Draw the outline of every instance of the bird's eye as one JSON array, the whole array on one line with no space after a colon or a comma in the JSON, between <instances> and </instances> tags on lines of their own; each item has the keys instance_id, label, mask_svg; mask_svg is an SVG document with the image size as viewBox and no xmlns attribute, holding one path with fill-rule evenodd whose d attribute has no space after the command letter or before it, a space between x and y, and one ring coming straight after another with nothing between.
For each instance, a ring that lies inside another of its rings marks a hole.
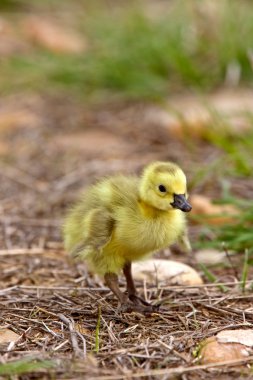
<instances>
[{"instance_id":1,"label":"bird's eye","mask_svg":"<svg viewBox=\"0 0 253 380\"><path fill-rule=\"evenodd\" d=\"M159 185L159 187L158 187L160 192L165 193L167 191L165 186L163 185Z\"/></svg>"}]
</instances>

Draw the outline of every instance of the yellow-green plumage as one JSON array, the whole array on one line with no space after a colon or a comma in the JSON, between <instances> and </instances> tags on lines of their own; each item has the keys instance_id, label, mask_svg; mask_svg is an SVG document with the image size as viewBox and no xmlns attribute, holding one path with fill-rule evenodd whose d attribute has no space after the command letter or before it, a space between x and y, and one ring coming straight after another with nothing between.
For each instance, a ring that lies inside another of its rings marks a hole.
<instances>
[{"instance_id":1,"label":"yellow-green plumage","mask_svg":"<svg viewBox=\"0 0 253 380\"><path fill-rule=\"evenodd\" d=\"M66 219L64 227L64 238L66 250L78 258L87 260L90 269L101 275L108 273L119 273L126 263L139 260L158 250L170 245L185 235L185 216L182 211L171 206L174 194L186 194L186 182L185 175L179 167L171 163L156 162L146 167L141 177L120 175L104 178L86 190L70 212ZM166 188L166 194L161 194L157 186L162 183Z\"/></svg>"}]
</instances>

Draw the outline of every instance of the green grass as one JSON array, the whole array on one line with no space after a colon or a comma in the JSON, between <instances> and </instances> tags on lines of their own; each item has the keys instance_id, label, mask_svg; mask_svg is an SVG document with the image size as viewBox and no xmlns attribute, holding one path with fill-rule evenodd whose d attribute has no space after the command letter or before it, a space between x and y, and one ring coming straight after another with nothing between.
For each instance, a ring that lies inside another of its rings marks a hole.
<instances>
[{"instance_id":1,"label":"green grass","mask_svg":"<svg viewBox=\"0 0 253 380\"><path fill-rule=\"evenodd\" d=\"M100 332L101 316L101 307L99 304L98 311L98 316L96 328L95 333L95 352L97 353L99 352L100 338Z\"/></svg>"},{"instance_id":2,"label":"green grass","mask_svg":"<svg viewBox=\"0 0 253 380\"><path fill-rule=\"evenodd\" d=\"M218 234L218 241L225 243L229 249L240 252L244 252L247 248L251 254L253 251L252 240L253 242L253 209L252 202L248 201L248 208L244 210L238 220L236 224L222 226Z\"/></svg>"},{"instance_id":3,"label":"green grass","mask_svg":"<svg viewBox=\"0 0 253 380\"><path fill-rule=\"evenodd\" d=\"M225 163L223 160L223 168L222 173L225 174L234 176L234 175L238 176L251 177L253 172L253 162L252 158L253 144L253 132L251 129L246 133L239 133L235 134L228 131L234 130L231 126L227 125L226 121L220 117L214 116L213 119L213 125L209 129L209 133L207 138L213 145L217 147L224 152L225 156ZM250 116L248 116L248 121L249 125L252 125L252 120ZM247 116L245 114L245 120L247 120Z\"/></svg>"},{"instance_id":4,"label":"green grass","mask_svg":"<svg viewBox=\"0 0 253 380\"><path fill-rule=\"evenodd\" d=\"M253 145L253 131L236 135L232 135L228 132L230 128L226 129L222 120L216 117L216 124L210 127L208 138L209 142L220 149L224 154L215 160L212 165L209 166L208 171L203 170L196 173L193 184L210 176L221 185L221 195L220 199L213 200L217 203L224 204L231 204L237 207L240 212L236 217L233 223L226 223L217 226L208 225L208 216L206 219L200 218L201 222L204 223L202 236L200 235L199 239L196 243L196 248L200 248L211 247L223 250L223 246L230 250L242 253L247 250L249 254L249 262L252 266L253 262L252 256L253 254L253 205L251 200L243 199L243 187L241 191L241 198L236 198L231 192L231 187L230 182L232 178L236 179L243 178L250 180L253 172L253 163L252 159ZM210 235L210 231L212 236L211 241L205 237Z\"/></svg>"},{"instance_id":5,"label":"green grass","mask_svg":"<svg viewBox=\"0 0 253 380\"><path fill-rule=\"evenodd\" d=\"M104 6L106 2L96 2L96 7L87 6L87 2L81 1L79 7L82 11L73 14L79 29L89 41L89 50L77 56L59 55L40 49L26 55L18 55L1 63L1 75L0 84L3 90L8 91L15 89L63 90L70 91L87 99L105 99L109 95L127 99L150 100L161 100L169 94L182 89L192 89L196 91L211 90L224 83L228 66L235 63L241 69L241 83L252 83L252 69L248 54L253 45L253 11L251 3L245 0L239 2L235 0L215 2L215 15L206 10L201 2L195 0L183 1L178 0L170 2L165 10L158 16L152 18L152 12L148 12L146 2L132 1L121 6ZM67 4L63 1L59 6L59 13ZM32 4L31 0L22 2ZM56 4L52 1L47 3Z\"/></svg>"},{"instance_id":6,"label":"green grass","mask_svg":"<svg viewBox=\"0 0 253 380\"><path fill-rule=\"evenodd\" d=\"M241 279L242 283L241 287L243 292L245 291L246 284L248 276L249 266L249 256L248 249L245 249L245 254L243 268L242 273L242 277Z\"/></svg>"},{"instance_id":7,"label":"green grass","mask_svg":"<svg viewBox=\"0 0 253 380\"><path fill-rule=\"evenodd\" d=\"M205 276L209 282L213 283L218 282L218 278L203 264L201 262L199 265ZM221 284L220 284L216 286L223 292L227 292L228 290L229 289L225 286Z\"/></svg>"},{"instance_id":8,"label":"green grass","mask_svg":"<svg viewBox=\"0 0 253 380\"><path fill-rule=\"evenodd\" d=\"M148 8L147 3L136 0L123 3L100 1L91 4L84 0L74 1L71 6L64 0L60 3L55 0L47 0L42 3L29 0L5 0L5 5L13 6L17 3L22 9L49 10L55 15L65 9L69 9L69 17L73 19L78 30L88 41L88 50L80 55L55 54L44 49L35 48L26 54L22 54L0 61L0 85L2 92L24 91L61 92L83 98L87 102L107 99L156 100L162 101L175 91L188 91L205 92L223 86L228 68L235 63L241 72L239 84L253 85L252 64L249 57L253 46L253 9L250 1L224 0L210 2L211 8L196 0L171 0L163 11L155 15ZM225 184L227 177L251 177L253 170L253 132L246 135L231 136L226 130L226 120L214 113L207 139L224 153L208 169L200 170L193 179L191 187L213 173L216 180ZM242 213L236 224L221 226L215 233L218 238L208 244L219 245L224 241L229 248L243 252L247 248L251 252L251 247L253 216L253 207L250 201L242 206ZM228 202L236 200L227 199Z\"/></svg>"},{"instance_id":9,"label":"green grass","mask_svg":"<svg viewBox=\"0 0 253 380\"><path fill-rule=\"evenodd\" d=\"M253 205L251 200L247 200L237 199L231 196L226 196L228 197L223 199L223 203L233 204L239 208L240 212L237 216L234 223L225 223L224 225L204 227L209 228L212 232L213 237L211 241L206 240L205 238L201 237L197 243L196 247L210 247L222 249L225 244L226 249L242 253L246 250L249 254L249 263L253 265L252 253L253 255L253 247L252 243L253 239Z\"/></svg>"},{"instance_id":10,"label":"green grass","mask_svg":"<svg viewBox=\"0 0 253 380\"><path fill-rule=\"evenodd\" d=\"M0 364L0 376L10 376L26 374L38 371L52 368L54 365L54 363L50 361L37 361L29 359L25 360L19 360L3 364Z\"/></svg>"}]
</instances>

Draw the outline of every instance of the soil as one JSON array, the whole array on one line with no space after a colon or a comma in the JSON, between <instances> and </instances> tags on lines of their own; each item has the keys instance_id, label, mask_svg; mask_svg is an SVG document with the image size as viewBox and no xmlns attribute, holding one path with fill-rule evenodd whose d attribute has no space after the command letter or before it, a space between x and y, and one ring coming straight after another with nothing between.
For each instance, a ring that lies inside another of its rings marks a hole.
<instances>
[{"instance_id":1,"label":"soil","mask_svg":"<svg viewBox=\"0 0 253 380\"><path fill-rule=\"evenodd\" d=\"M235 282L234 272L225 267L216 270L220 282L230 283L225 294L215 285L191 287L169 286L162 289L156 284L137 283L140 294L146 293L148 300L167 298L167 303L161 312L145 316L135 313L122 314L117 302L101 280L87 271L85 263L73 263L62 247L61 225L66 210L77 197L80 191L99 177L117 172L128 173L139 173L144 165L153 160L175 160L185 169L190 181L199 167L207 167L215 159L222 156L222 152L202 139L191 142L176 138L163 124L146 117L149 106L144 104L105 105L101 108L95 107L89 108L65 98L31 95L26 97L6 97L1 100L0 121L0 167L0 245L1 267L0 290L0 325L17 333L21 338L11 347L7 344L0 344L2 363L22 358L47 359L54 361L55 366L49 370L36 370L29 374L20 375L19 379L130 379L134 378L155 379L159 376L163 379L222 379L241 378L250 374L246 362L212 367L199 365L193 353L201 341L224 329L237 327L252 326L251 293L242 294ZM203 181L190 191L218 198L221 190L219 182L207 176ZM252 188L252 179L239 182L232 179L232 192L248 194ZM171 253L170 257L197 267L193 257ZM190 224L190 236L193 242L198 236L201 227ZM100 318L99 342L95 334ZM167 257L167 253L160 252L158 256Z\"/></svg>"}]
</instances>

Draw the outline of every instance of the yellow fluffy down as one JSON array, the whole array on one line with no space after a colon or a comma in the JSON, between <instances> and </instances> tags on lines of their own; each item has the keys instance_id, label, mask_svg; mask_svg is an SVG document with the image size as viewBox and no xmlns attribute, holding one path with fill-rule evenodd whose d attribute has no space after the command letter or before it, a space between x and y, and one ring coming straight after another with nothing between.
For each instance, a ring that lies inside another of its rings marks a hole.
<instances>
[{"instance_id":1,"label":"yellow fluffy down","mask_svg":"<svg viewBox=\"0 0 253 380\"><path fill-rule=\"evenodd\" d=\"M185 214L180 210L174 209L171 205L175 191L186 195L186 179L181 169L174 164L158 162L148 166L141 177L118 175L102 179L83 193L80 199L68 214L64 226L64 240L66 250L79 259L85 259L92 271L101 275L108 273L118 273L127 262L138 261L158 250L170 245L185 235ZM161 182L166 186L167 194L159 194L158 187Z\"/></svg>"}]
</instances>

